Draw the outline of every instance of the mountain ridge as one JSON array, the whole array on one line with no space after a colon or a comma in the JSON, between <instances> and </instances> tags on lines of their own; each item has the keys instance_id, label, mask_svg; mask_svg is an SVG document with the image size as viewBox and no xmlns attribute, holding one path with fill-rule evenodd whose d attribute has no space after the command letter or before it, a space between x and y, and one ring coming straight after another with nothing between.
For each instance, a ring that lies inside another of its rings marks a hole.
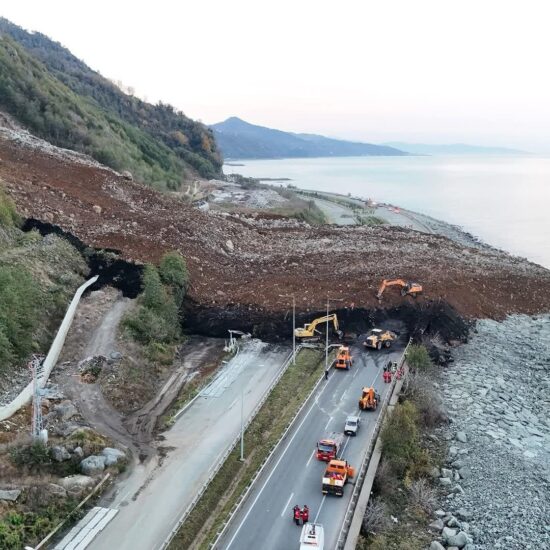
<instances>
[{"instance_id":1,"label":"mountain ridge","mask_svg":"<svg viewBox=\"0 0 550 550\"><path fill-rule=\"evenodd\" d=\"M402 156L408 153L387 146L333 139L315 134L295 133L269 128L249 123L237 117L230 117L224 121L210 126L213 131L225 159L241 159L300 158L345 156Z\"/></svg>"},{"instance_id":2,"label":"mountain ridge","mask_svg":"<svg viewBox=\"0 0 550 550\"><path fill-rule=\"evenodd\" d=\"M428 155L511 155L531 154L527 152L511 148L494 146L479 146L462 143L440 144L412 143L395 141L383 143L385 145L398 148L411 154Z\"/></svg>"}]
</instances>

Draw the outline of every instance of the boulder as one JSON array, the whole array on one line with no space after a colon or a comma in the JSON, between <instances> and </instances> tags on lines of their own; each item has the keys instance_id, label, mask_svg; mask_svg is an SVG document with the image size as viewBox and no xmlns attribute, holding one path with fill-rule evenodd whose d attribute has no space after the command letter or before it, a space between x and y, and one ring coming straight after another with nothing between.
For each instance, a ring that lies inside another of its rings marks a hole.
<instances>
[{"instance_id":1,"label":"boulder","mask_svg":"<svg viewBox=\"0 0 550 550\"><path fill-rule=\"evenodd\" d=\"M430 471L430 476L435 479L436 479L442 476L441 475L440 471L437 467L433 467Z\"/></svg>"},{"instance_id":2,"label":"boulder","mask_svg":"<svg viewBox=\"0 0 550 550\"><path fill-rule=\"evenodd\" d=\"M109 448L107 447L103 449L102 454L105 457L104 464L107 467L116 464L120 460L125 458L125 453L118 449L114 448Z\"/></svg>"},{"instance_id":3,"label":"boulder","mask_svg":"<svg viewBox=\"0 0 550 550\"><path fill-rule=\"evenodd\" d=\"M102 472L105 468L105 456L91 455L80 462L80 469L84 475L93 475Z\"/></svg>"},{"instance_id":4,"label":"boulder","mask_svg":"<svg viewBox=\"0 0 550 550\"><path fill-rule=\"evenodd\" d=\"M472 513L468 510L464 508L460 508L456 513L456 516L460 519L465 521L469 521L472 517Z\"/></svg>"},{"instance_id":5,"label":"boulder","mask_svg":"<svg viewBox=\"0 0 550 550\"><path fill-rule=\"evenodd\" d=\"M127 170L126 170L122 172L121 173L122 178L128 181L133 181L133 176L131 172Z\"/></svg>"},{"instance_id":6,"label":"boulder","mask_svg":"<svg viewBox=\"0 0 550 550\"><path fill-rule=\"evenodd\" d=\"M121 353L117 351L113 351L109 354L109 358L115 361L122 359L122 353Z\"/></svg>"},{"instance_id":7,"label":"boulder","mask_svg":"<svg viewBox=\"0 0 550 550\"><path fill-rule=\"evenodd\" d=\"M452 476L452 470L446 468L442 468L441 471L441 477L446 478L451 478Z\"/></svg>"},{"instance_id":8,"label":"boulder","mask_svg":"<svg viewBox=\"0 0 550 550\"><path fill-rule=\"evenodd\" d=\"M228 239L225 244L228 251L232 252L234 251L234 247L233 242L229 239Z\"/></svg>"},{"instance_id":9,"label":"boulder","mask_svg":"<svg viewBox=\"0 0 550 550\"><path fill-rule=\"evenodd\" d=\"M60 485L54 483L50 483L46 485L45 489L53 496L61 498L65 498L67 496L67 492L65 488Z\"/></svg>"},{"instance_id":10,"label":"boulder","mask_svg":"<svg viewBox=\"0 0 550 550\"><path fill-rule=\"evenodd\" d=\"M446 523L448 527L454 528L455 527L460 527L458 520L453 516L451 516L447 521Z\"/></svg>"},{"instance_id":11,"label":"boulder","mask_svg":"<svg viewBox=\"0 0 550 550\"><path fill-rule=\"evenodd\" d=\"M77 409L71 401L66 400L54 406L54 410L60 420L64 421L68 420L78 413Z\"/></svg>"},{"instance_id":12,"label":"boulder","mask_svg":"<svg viewBox=\"0 0 550 550\"><path fill-rule=\"evenodd\" d=\"M442 519L436 519L436 520L429 524L429 529L439 532L441 532L444 527L444 524Z\"/></svg>"},{"instance_id":13,"label":"boulder","mask_svg":"<svg viewBox=\"0 0 550 550\"><path fill-rule=\"evenodd\" d=\"M455 546L460 549L466 546L471 541L466 533L461 530L458 534L451 536L446 539L449 546Z\"/></svg>"},{"instance_id":14,"label":"boulder","mask_svg":"<svg viewBox=\"0 0 550 550\"><path fill-rule=\"evenodd\" d=\"M451 479L446 477L441 477L443 478L439 478L439 481L442 486L450 486L452 483Z\"/></svg>"},{"instance_id":15,"label":"boulder","mask_svg":"<svg viewBox=\"0 0 550 550\"><path fill-rule=\"evenodd\" d=\"M21 490L17 489L12 489L10 490L0 490L0 500L9 501L13 502L17 500L21 494Z\"/></svg>"},{"instance_id":16,"label":"boulder","mask_svg":"<svg viewBox=\"0 0 550 550\"><path fill-rule=\"evenodd\" d=\"M445 548L442 544L437 541L433 541L430 545L429 550L445 550Z\"/></svg>"},{"instance_id":17,"label":"boulder","mask_svg":"<svg viewBox=\"0 0 550 550\"><path fill-rule=\"evenodd\" d=\"M69 460L71 456L67 449L63 446L53 446L50 450L50 454L53 460L57 462L62 462L66 460Z\"/></svg>"},{"instance_id":18,"label":"boulder","mask_svg":"<svg viewBox=\"0 0 550 550\"><path fill-rule=\"evenodd\" d=\"M446 512L440 509L439 509L434 512L436 516L436 517L440 518L445 516L446 514Z\"/></svg>"},{"instance_id":19,"label":"boulder","mask_svg":"<svg viewBox=\"0 0 550 550\"><path fill-rule=\"evenodd\" d=\"M93 211L97 213L97 214L101 214L102 213L102 209L101 206L97 205L93 205L92 207Z\"/></svg>"},{"instance_id":20,"label":"boulder","mask_svg":"<svg viewBox=\"0 0 550 550\"><path fill-rule=\"evenodd\" d=\"M455 436L456 440L463 443L467 443L467 438L466 433L462 431L458 431Z\"/></svg>"},{"instance_id":21,"label":"boulder","mask_svg":"<svg viewBox=\"0 0 550 550\"><path fill-rule=\"evenodd\" d=\"M82 447L78 446L73 451L74 455L80 458L82 458L84 457L84 453Z\"/></svg>"},{"instance_id":22,"label":"boulder","mask_svg":"<svg viewBox=\"0 0 550 550\"><path fill-rule=\"evenodd\" d=\"M94 485L95 483L94 479L88 476L84 475L75 474L61 479L61 486L69 492L75 489L85 489L90 487Z\"/></svg>"},{"instance_id":23,"label":"boulder","mask_svg":"<svg viewBox=\"0 0 550 550\"><path fill-rule=\"evenodd\" d=\"M449 538L454 536L457 534L457 530L448 527L444 527L441 534L442 534L443 540L447 542Z\"/></svg>"}]
</instances>

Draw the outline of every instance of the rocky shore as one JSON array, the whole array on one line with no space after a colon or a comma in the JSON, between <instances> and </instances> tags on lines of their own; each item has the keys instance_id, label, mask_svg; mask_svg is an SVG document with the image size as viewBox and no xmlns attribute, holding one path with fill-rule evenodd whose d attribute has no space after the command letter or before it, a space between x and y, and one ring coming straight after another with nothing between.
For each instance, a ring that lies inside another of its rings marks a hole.
<instances>
[{"instance_id":1,"label":"rocky shore","mask_svg":"<svg viewBox=\"0 0 550 550\"><path fill-rule=\"evenodd\" d=\"M446 494L441 509L436 511L430 528L440 536L431 544L431 550L446 548L525 550L550 547L550 375L550 316L531 317L513 315L502 322L479 320L468 344L456 348L453 354L455 362L444 374L440 390L451 422L436 432L436 436L449 441L446 467L432 473Z\"/></svg>"}]
</instances>

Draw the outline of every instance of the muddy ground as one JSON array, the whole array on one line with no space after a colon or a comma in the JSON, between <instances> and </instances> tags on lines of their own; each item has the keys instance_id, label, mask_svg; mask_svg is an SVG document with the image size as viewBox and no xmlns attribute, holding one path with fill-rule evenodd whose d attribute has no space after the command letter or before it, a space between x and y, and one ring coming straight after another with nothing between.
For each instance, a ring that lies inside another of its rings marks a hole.
<instances>
[{"instance_id":1,"label":"muddy ground","mask_svg":"<svg viewBox=\"0 0 550 550\"><path fill-rule=\"evenodd\" d=\"M123 259L135 262L157 262L165 251L179 249L187 260L191 275L190 299L213 317L223 310L240 322L250 317L288 311L290 300L279 295L296 293L298 312L315 312L323 309L327 295L369 310L378 307L375 291L382 278L396 276L418 280L426 291L417 303L421 306L444 300L464 316L501 318L510 313L532 314L550 309L550 270L487 247L477 248L462 246L443 237L395 227L310 227L303 224L287 228L254 225L231 215L222 217L197 210L177 197L159 193L121 177L111 170L75 160L48 147L43 150L0 135L0 178L24 215L56 225L91 246L118 250ZM391 307L404 303L394 288L386 293L382 306Z\"/></svg>"}]
</instances>

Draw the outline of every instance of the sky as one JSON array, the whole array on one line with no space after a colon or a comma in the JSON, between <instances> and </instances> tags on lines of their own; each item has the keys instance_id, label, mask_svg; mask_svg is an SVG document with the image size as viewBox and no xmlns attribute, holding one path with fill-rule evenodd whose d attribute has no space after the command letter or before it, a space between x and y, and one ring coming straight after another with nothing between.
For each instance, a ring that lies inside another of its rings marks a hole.
<instances>
[{"instance_id":1,"label":"sky","mask_svg":"<svg viewBox=\"0 0 550 550\"><path fill-rule=\"evenodd\" d=\"M119 0L83 2L72 0L1 0L0 14L26 29L39 31L58 41L102 75L134 88L139 96L153 102L161 100L210 125L233 115L267 127L371 142L400 141L431 143L467 143L516 147L533 152L550 153L550 73L548 69L550 5L546 0L389 0L385 2L366 0L224 0L135 1Z\"/></svg>"}]
</instances>

